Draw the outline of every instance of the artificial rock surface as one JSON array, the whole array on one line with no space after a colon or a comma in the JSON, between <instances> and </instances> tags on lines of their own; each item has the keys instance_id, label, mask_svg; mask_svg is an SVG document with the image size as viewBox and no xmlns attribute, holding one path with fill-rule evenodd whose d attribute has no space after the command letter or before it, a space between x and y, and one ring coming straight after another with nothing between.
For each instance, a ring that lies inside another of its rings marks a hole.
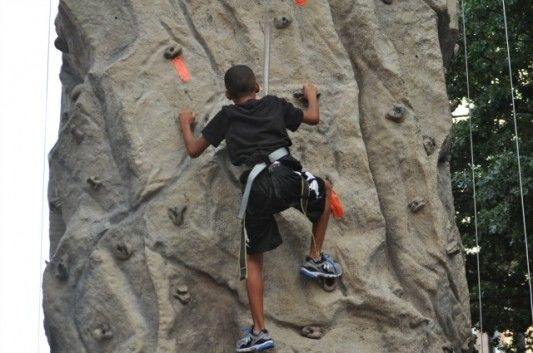
<instances>
[{"instance_id":1,"label":"artificial rock surface","mask_svg":"<svg viewBox=\"0 0 533 353\"><path fill-rule=\"evenodd\" d=\"M209 148L198 160L188 158L174 117L182 108L198 112L196 134L225 103L222 75L233 63L249 64L262 82L264 1L236 0L205 1L195 0L61 0L56 25L58 36L56 47L63 52L63 97L59 139L50 154L50 261L44 275L45 326L52 353L139 352L147 353L232 352L241 328L250 324L244 285L238 279L238 223L235 217L240 196L239 170L230 164L224 145ZM310 243L310 223L299 213L290 209L278 217L285 244L265 256L265 307L268 327L277 342L276 352L374 353L387 352L467 352L471 337L468 298L461 241L454 221L448 162L451 120L444 79L444 65L450 60L457 37L456 0L309 0L303 9L288 0L271 0L272 38L270 92L300 105L291 95L306 82L316 83L320 92L321 123L317 126L302 126L294 135L292 152L312 173L330 177L345 206L346 216L340 221L330 221L325 248L341 262L345 272L337 289L329 293L298 275L298 268ZM167 57L180 48L193 79L182 83ZM313 340L301 334L305 327L314 327L322 338Z\"/></svg>"}]
</instances>

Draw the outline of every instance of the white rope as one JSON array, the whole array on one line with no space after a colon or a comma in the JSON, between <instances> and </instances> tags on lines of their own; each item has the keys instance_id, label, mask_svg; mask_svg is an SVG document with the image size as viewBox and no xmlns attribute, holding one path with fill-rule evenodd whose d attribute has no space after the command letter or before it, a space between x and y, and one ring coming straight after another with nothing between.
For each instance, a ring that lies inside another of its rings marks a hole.
<instances>
[{"instance_id":1,"label":"white rope","mask_svg":"<svg viewBox=\"0 0 533 353\"><path fill-rule=\"evenodd\" d=\"M533 296L529 258L528 242L525 212L523 191L521 165L520 160L519 138L518 134L516 114L514 92L510 51L509 45L508 30L507 24L505 0L502 0L503 15L504 19L505 35L507 50L507 55L509 74L510 86L512 102L512 107L514 127L518 169L519 185L521 201L521 206L523 225L523 229L525 245L527 266L529 290L530 301L531 317L533 324Z\"/></svg>"},{"instance_id":2,"label":"white rope","mask_svg":"<svg viewBox=\"0 0 533 353\"><path fill-rule=\"evenodd\" d=\"M469 80L468 57L467 53L466 20L463 0L461 0L462 15L463 21L462 20L464 45L465 65L467 92L469 123L470 154L471 158L471 167L473 191L474 222L476 249L477 280L478 286L478 300L479 312L480 334L480 340L481 352L483 353L483 325L482 302L481 284L480 275L480 261L479 256L480 250L478 233L477 210L476 181L475 183L475 169L473 149L472 120L470 102L470 87Z\"/></svg>"},{"instance_id":3,"label":"white rope","mask_svg":"<svg viewBox=\"0 0 533 353\"><path fill-rule=\"evenodd\" d=\"M269 74L270 62L271 40L271 27L270 13L269 15L270 9L270 0L265 0L265 17L264 40L264 63L263 82L263 86L264 94L268 96L269 90Z\"/></svg>"},{"instance_id":4,"label":"white rope","mask_svg":"<svg viewBox=\"0 0 533 353\"><path fill-rule=\"evenodd\" d=\"M43 285L42 275L43 267L42 269L43 258L42 253L44 233L44 211L45 199L47 199L46 187L45 183L46 179L46 173L45 175L47 158L46 147L47 128L48 112L49 84L50 50L50 37L52 18L52 0L49 0L48 26L47 29L48 33L47 46L46 75L45 100L44 128L43 139L42 158L43 156L42 171L41 216L40 238L39 275L38 303L37 338L37 353L39 353L41 344L40 339L40 333L42 322L41 314L42 290L42 283Z\"/></svg>"}]
</instances>

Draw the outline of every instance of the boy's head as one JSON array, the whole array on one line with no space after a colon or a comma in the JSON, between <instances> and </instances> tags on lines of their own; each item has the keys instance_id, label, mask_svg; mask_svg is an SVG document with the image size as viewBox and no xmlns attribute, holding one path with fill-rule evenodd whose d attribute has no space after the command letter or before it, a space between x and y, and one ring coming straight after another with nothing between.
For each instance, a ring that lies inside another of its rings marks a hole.
<instances>
[{"instance_id":1,"label":"boy's head","mask_svg":"<svg viewBox=\"0 0 533 353\"><path fill-rule=\"evenodd\" d=\"M225 85L226 89L226 97L231 100L238 100L238 99L251 94L259 92L259 85L257 84L255 76L253 72L248 66L244 65L235 65L226 71L224 78Z\"/></svg>"}]
</instances>

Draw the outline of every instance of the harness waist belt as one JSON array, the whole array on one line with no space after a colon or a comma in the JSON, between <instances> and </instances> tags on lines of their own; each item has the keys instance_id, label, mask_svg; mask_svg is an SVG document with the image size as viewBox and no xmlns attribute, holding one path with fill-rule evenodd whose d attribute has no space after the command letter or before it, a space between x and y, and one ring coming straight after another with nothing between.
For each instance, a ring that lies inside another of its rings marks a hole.
<instances>
[{"instance_id":1,"label":"harness waist belt","mask_svg":"<svg viewBox=\"0 0 533 353\"><path fill-rule=\"evenodd\" d=\"M244 218L250 194L253 181L257 176L262 171L266 168L267 164L263 162L255 165L249 173L245 187L238 214L238 219L242 221ZM272 164L276 161L289 154L287 149L283 147L274 151L268 155L268 159Z\"/></svg>"}]
</instances>

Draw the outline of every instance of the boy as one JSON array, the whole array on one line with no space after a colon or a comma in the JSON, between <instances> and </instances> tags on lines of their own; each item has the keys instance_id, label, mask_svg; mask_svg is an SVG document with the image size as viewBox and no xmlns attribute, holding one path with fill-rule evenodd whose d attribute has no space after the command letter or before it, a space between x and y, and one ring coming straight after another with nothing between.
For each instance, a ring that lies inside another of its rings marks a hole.
<instances>
[{"instance_id":1,"label":"boy","mask_svg":"<svg viewBox=\"0 0 533 353\"><path fill-rule=\"evenodd\" d=\"M237 343L236 352L260 351L273 347L273 341L265 327L263 308L263 253L279 246L282 240L273 214L295 206L311 220L313 237L308 255L300 271L303 275L314 278L336 278L342 274L340 265L321 252L330 213L328 197L331 191L331 184L302 170L301 164L287 152L292 144L286 130L295 131L302 122L311 125L319 123L319 111L315 85L308 84L303 87L303 93L308 102L308 108L304 111L275 96L266 96L261 99L255 98L260 89L252 70L243 64L229 68L225 75L226 97L235 104L223 107L205 127L200 138L195 139L190 128L196 115L191 112L180 112L179 121L187 152L193 158L197 157L210 145L217 147L225 138L230 159L234 165L244 165L250 169L241 175L241 182L245 185L240 215L243 224L244 252L247 265L243 268L253 325Z\"/></svg>"}]
</instances>

